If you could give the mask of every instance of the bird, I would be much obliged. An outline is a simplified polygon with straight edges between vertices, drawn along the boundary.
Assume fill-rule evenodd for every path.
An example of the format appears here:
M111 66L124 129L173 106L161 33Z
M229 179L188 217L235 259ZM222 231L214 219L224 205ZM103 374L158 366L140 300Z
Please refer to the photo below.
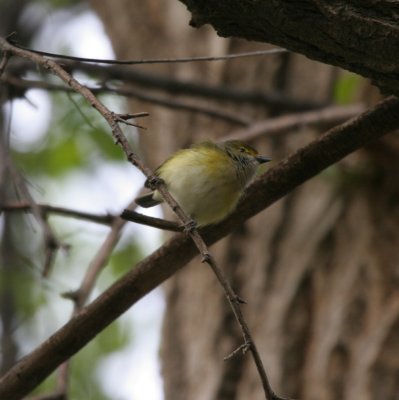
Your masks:
M201 142L185 149L178 150L158 167L155 171L155 176L163 181L166 187L176 201L195 223L199 227L218 223L229 215L235 208L244 190L254 177L260 164L271 161L271 158L259 155L253 147L240 140L231 140L217 143L210 141ZM162 203L163 199L159 191L155 190L135 199L136 204L146 209ZM146 179L145 187L150 188L150 180Z

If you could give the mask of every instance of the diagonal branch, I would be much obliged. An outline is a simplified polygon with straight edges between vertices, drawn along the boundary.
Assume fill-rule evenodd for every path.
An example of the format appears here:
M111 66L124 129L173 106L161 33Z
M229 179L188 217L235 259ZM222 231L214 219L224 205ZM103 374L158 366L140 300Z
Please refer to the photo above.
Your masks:
M125 121L116 114L110 111L104 104L99 101L89 89L80 83L70 75L59 65L55 62L38 55L14 46L2 38L0 38L0 47L5 51L9 51L14 54L31 60L42 66L59 77L72 88L83 96L103 117L109 125L117 144L121 146L126 155L128 160L142 171L148 179L153 189L157 189L185 227L190 227L187 232L201 255L204 262L208 263L224 290L227 299L238 323L241 329L245 342L253 357L265 392L265 396L266 400L284 400L275 395L270 385L258 351L240 309L238 298L222 272L209 252L207 246L189 217L167 190L166 186L162 180L154 176L150 170L133 151L127 139L124 135L118 123ZM94 265L94 280L89 276L89 284L87 292L79 296L85 298L85 294L90 292L93 283L98 270L102 268L103 262ZM80 304L76 302L76 315L80 314L79 308ZM14 393L9 393L9 399L16 398ZM120 223L123 227L124 221L118 219ZM64 391L65 389L64 378L62 384Z
M56 367L81 349L102 330L144 296L174 274L193 258L197 252L191 240L181 233L172 238L150 256L140 262L94 301L82 309L79 313L41 345L12 368L0 381L0 398L14 399L24 396L53 371ZM332 129L272 168L252 185L234 213L227 219L218 225L204 229L202 235L209 246L234 230L236 226L278 200L301 184L354 151L393 130L399 128L399 101L394 97L389 97L370 110L342 125Z
M262 136L281 136L287 133L303 128L308 128L327 129L342 123L366 110L365 106L360 104L355 104L346 106L333 106L311 111L298 113L288 114L255 122L247 127L235 130L220 140L238 140L251 141Z

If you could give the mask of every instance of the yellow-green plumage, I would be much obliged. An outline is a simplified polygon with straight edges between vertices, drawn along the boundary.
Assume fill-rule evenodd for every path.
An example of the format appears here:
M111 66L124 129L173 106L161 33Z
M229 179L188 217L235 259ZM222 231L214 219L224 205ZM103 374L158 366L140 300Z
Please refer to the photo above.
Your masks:
M201 226L218 222L224 218L233 211L245 187L255 174L258 164L271 160L260 156L253 148L239 141L230 141L218 144L210 142L205 142L177 152L164 162L155 172L165 183L169 191L183 209L189 215ZM163 201L161 195L155 191L149 194L136 199L136 203L144 207L150 207Z

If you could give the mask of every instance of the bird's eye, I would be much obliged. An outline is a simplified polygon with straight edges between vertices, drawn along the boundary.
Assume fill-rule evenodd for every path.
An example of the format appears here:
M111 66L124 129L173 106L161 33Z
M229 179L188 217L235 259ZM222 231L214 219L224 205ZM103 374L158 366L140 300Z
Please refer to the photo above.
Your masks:
M245 147L240 147L239 150L241 153L245 152L246 151Z

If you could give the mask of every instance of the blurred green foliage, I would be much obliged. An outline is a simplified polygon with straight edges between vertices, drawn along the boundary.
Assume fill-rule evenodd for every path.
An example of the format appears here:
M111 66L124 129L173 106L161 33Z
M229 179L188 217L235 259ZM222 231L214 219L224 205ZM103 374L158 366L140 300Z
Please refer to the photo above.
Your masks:
M350 72L344 71L338 78L335 83L333 96L335 103L343 105L353 103L359 95L359 88L363 79L365 79L356 74Z
M58 178L75 170L87 169L95 165L98 160L102 162L113 161L124 161L124 156L121 149L115 145L108 128L99 114L81 98L71 101L70 97L62 93L54 93L52 97L53 101L53 117L49 130L42 141L28 151L13 151L13 158L24 171L29 171L29 175L43 175Z
M129 260L129 265L135 265L139 260L143 258L142 252L138 245L133 241L129 241L131 242L125 244L119 248L115 249L109 262L112 272L115 276L119 276L126 272L126 261Z
M127 346L132 340L131 334L127 328L122 324L117 322L109 326L75 356L73 358L71 363L69 379L69 398L78 400L82 399L93 400L114 400L114 398L108 396L101 390L101 386L98 382L99 378L97 368L96 368L106 356ZM44 381L33 393L37 395L45 393L51 393L56 385L57 377L56 373L54 373Z
M54 180L62 187L62 182L72 173L87 173L107 164L127 163L120 148L113 141L109 129L97 112L84 101L73 95L73 101L63 93L53 93L52 98L53 111L51 123L47 133L36 143L31 144L30 148L13 148L12 155L17 166L24 172L26 180L34 184L39 177L42 190ZM40 234L41 229L33 217L19 214L13 214L13 235L21 246L14 249L18 266L12 278L15 297L17 319L21 322L24 331L35 331L34 326L38 323L35 318L42 308L46 309L55 299L59 302L60 292L56 283L63 278L60 273L61 268L55 265L47 286L54 286L48 293L41 284L40 269L43 265L44 253ZM71 365L69 398L73 400L86 399L105 400L109 398L103 393L96 367L110 354L127 346L133 339L131 330L123 323L116 321L99 335L72 359ZM111 256L106 269L106 273L101 275L100 287L108 287L129 268L143 256L137 243L132 239L119 244L117 248ZM76 275L75 290L78 286L87 265L82 261L94 256L98 248L83 242L81 238L71 233L68 238L68 242L76 252L83 252L81 260L77 255L80 273ZM56 374L53 374L35 390L35 394L50 394L56 386ZM62 226L68 218L57 218L57 220L50 219L50 223L57 232L67 232L72 228ZM74 274L74 267L61 273ZM49 324L47 336L49 336L53 327ZM69 261L63 262L63 269ZM32 235L37 238L32 243Z
M58 240L71 246L70 251L58 251L50 276L46 279L41 276L45 258L45 250L42 227L30 213L9 213L0 224L7 227L0 234L0 244L7 242L7 246L1 246L8 256L7 265L0 265L0 296L11 300L1 308L0 330L4 338L4 319L9 318L11 322L6 333L17 345L16 357L20 358L48 337L59 327L70 319L72 302L61 297L62 292L78 289L89 263L94 257L106 234L108 228L96 226L89 222L78 221L65 217L50 217L48 221ZM56 182L58 192L67 191L73 178L92 176L99 180L93 183L106 186L97 170L104 170L108 166L126 166L126 159L121 149L115 144L108 126L100 115L79 95L60 92L51 92L51 118L48 130L36 140L31 137L29 120L23 133L10 131L12 160L22 173L20 179L24 181L33 198L43 197L45 202L52 204L51 189ZM101 400L111 399L104 392L97 368L108 356L125 348L134 341L134 331L125 316L113 323L71 359L68 400L90 399ZM60 10L65 22L73 20L77 13L87 11L88 3L81 0L37 0L29 2L0 3L0 11L8 15L2 7L13 6L13 12L25 17L24 25L6 28L6 32L16 30L27 46L32 46L35 36L46 23L40 16L48 17ZM133 237L124 237L111 256L95 288L96 295L111 284L143 256ZM35 395L47 395L53 393L57 384L57 371L34 391ZM114 111L124 112L124 104L114 96L105 96L100 98ZM13 176L14 182L7 191L10 201L26 200L20 192ZM86 191L86 187L76 186L73 195L79 196L79 190ZM83 83L91 78L81 74L78 79ZM44 74L38 68L37 79L44 79ZM106 193L109 198L113 203L112 193ZM20 20L16 14L15 21ZM67 203L61 205L68 207Z

